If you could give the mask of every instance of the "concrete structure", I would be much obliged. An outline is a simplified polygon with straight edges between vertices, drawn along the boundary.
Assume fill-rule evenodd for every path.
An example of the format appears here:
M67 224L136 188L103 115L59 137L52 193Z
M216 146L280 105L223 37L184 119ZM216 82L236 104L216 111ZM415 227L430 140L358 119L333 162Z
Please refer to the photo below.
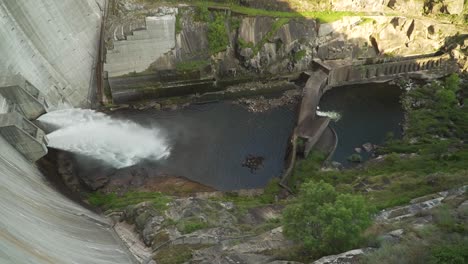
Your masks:
M161 16L146 17L145 22L145 29L141 30L136 30L131 33L134 35L128 35L125 40L119 40L118 34L114 31L114 48L107 50L106 61L104 68L108 73L108 77L113 77L120 76L131 73L136 73L145 71L154 62L175 47L175 13Z
M20 75L12 75L8 76L0 77L0 94L4 99L6 104L11 103L8 108L14 108L19 112L25 117L30 120L36 119L42 114L46 113L45 105L47 105L45 100L37 88L36 88Z
M80 106L85 106L89 104L91 92L90 88L93 82L100 34L103 0L64 0L60 1L52 0L31 1L27 0L0 1L0 52L1 56L0 71L2 75L7 75L19 73L43 93L50 109L61 105Z
M28 120L34 120L46 112L45 107L45 100L41 93L25 79L20 75L12 75L0 77L0 135L13 146L30 161L34 162L47 154L47 139L44 132Z
M335 87L362 83L377 82L384 82L401 77L417 78L422 79L431 79L440 78L458 70L458 64L447 54L428 54L415 56L398 58L381 58L362 60L340 60L326 61L314 60L315 67L315 71L309 73L310 77L306 84L299 114L296 136L306 140L305 157L320 139L327 139L328 143L326 144L322 142L320 148L334 150L336 147L336 143L329 139L337 138L332 132L325 129L329 123L322 118L316 118L316 110L322 96L326 91ZM321 137L326 130L329 135Z
M0 136L0 264L74 264L78 263L95 264L129 264L136 263L129 252L121 243L112 229L111 223L107 220L71 201L56 191L36 167L28 161Z
M305 153L309 153L318 141L324 132L327 128L330 122L330 118L326 117L317 117L310 120L305 120L299 124L297 131L297 136L301 138L306 139L305 148Z
M400 77L406 77L422 79L433 79L442 77L451 72L455 72L458 66L455 61L451 59L449 54L438 55L432 54L427 55L397 58L351 61L332 61L316 62L329 71L327 84L328 88L361 83L376 82L385 82Z
M30 161L34 162L47 154L47 139L44 132L20 114L16 112L12 112L10 113L0 114L0 135L25 157Z
M88 106L94 80L94 69L96 64L101 22L101 8L105 0L43 0L39 1L23 0L0 0L0 74L5 77L0 78L0 264L56 263L123 264L136 263L134 259L112 229L112 225L106 220L69 200L50 186L46 179L32 163L47 153L45 134L27 119L36 119L43 111L63 106Z

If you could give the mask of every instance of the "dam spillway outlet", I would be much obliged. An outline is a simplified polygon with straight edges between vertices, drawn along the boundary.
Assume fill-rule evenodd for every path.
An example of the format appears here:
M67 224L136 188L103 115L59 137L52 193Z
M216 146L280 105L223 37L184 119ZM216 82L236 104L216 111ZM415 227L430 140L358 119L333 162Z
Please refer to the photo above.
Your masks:
M54 148L90 157L103 162L110 166L117 168L123 168L135 165L140 162L145 161L157 161L167 158L170 154L170 148L165 133L155 124L149 127L145 127L130 120L125 120L113 118L103 113L100 113L93 110L77 109L67 109L48 113L48 114L41 116L38 120L45 125L57 128L58 129L47 135L49 141L48 146Z

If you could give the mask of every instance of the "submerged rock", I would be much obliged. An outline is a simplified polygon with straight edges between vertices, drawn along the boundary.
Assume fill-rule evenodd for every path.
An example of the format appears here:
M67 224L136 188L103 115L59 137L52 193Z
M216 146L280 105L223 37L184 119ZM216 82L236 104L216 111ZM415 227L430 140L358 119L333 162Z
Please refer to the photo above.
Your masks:
M359 154L355 154L357 153L353 154L347 158L347 160L354 163L358 163L362 162L362 156Z
M264 157L260 156L254 156L250 154L246 157L246 158L244 162L242 164L243 167L245 167L249 168L251 173L253 173L259 169L263 167L263 163L265 159Z
M366 143L362 145L362 147L366 152L370 152L374 150L374 148L373 144L369 143Z

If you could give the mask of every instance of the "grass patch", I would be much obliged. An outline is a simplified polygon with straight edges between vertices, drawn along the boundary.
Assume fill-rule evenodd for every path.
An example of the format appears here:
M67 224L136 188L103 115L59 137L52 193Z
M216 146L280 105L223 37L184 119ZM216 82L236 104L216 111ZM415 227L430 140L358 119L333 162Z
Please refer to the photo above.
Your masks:
M333 22L339 20L345 16L360 16L364 14L360 12L331 11L317 11L295 12L271 11L270 10L258 9L241 6L235 5L224 5L229 7L233 12L249 16L265 16L279 18L302 18L315 19L321 23L328 23ZM212 2L209 4L213 6L220 5Z
M435 219L435 224L429 224L423 228L419 229L410 228L412 220L399 222L397 224L399 227L404 229L406 233L401 242L396 244L383 242L380 248L364 257L361 263L366 264L380 263L397 264L402 263L402 259L406 263L436 264L461 263L468 263L468 245L467 232L465 229L453 228L463 226L466 222L464 218L457 215L456 210L457 205L450 206L445 204L440 207L426 211L425 214L432 215ZM379 235L395 229L395 223L390 225L386 224L379 229L385 228L376 234Z
M177 72L178 71L183 72L187 72L192 71L199 70L206 66L210 65L210 60L197 60L195 61L188 61L178 62L176 65Z
M307 52L306 50L301 50L297 52L294 55L294 61L298 62L299 61L301 60L306 56Z
M121 210L127 207L127 206L136 204L147 201L152 203L154 208L160 210L165 210L167 207L167 205L172 199L158 192L140 192L130 191L119 197L116 193L104 194L100 192L95 192L90 194L87 199L90 204L94 206L99 207L105 210Z
M239 194L234 192L230 193L230 192L225 193L223 197L219 198L213 198L213 200L228 202L232 202L235 205L236 211L239 215L244 215L249 210L256 207L267 206L265 205L275 204L277 201L276 197L280 193L281 189L279 185L280 178L274 178L270 180L270 181L264 189L263 194L256 196L251 197L245 196L240 196Z
M366 17L362 17L360 23L359 21L358 25L363 25L372 23L376 23L376 20L371 18Z
M194 232L198 230L204 229L210 227L210 225L206 222L205 222L200 219L188 219L190 220L185 220L178 223L177 226L179 230L182 234L189 234Z
M165 247L159 250L156 254L153 259L159 264L180 264L184 263L188 261L192 258L192 251L201 249L207 246L202 245L189 245L183 244L185 245L176 245Z
M315 19L321 23L328 23L336 21L346 16L361 16L366 15L362 12L334 11L311 11L297 12L293 11L289 12L285 11L275 11L246 7L240 5L239 1L231 1L229 0L213 2L215 1L195 1L181 0L183 1L166 0L166 2L183 3L201 8L199 13L196 17L198 21L206 21L209 16L207 12L209 8L229 8L232 12L243 15L250 16L264 16L278 18L300 18ZM158 0L147 0L153 2Z

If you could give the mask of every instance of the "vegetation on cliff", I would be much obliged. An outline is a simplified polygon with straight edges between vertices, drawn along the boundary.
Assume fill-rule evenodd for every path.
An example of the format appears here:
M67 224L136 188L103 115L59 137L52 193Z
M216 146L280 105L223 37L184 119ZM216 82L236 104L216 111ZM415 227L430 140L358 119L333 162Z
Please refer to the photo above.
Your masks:
M312 153L305 159L297 163L293 177L295 183L292 187L298 192L297 203L284 210L285 234L294 239L300 240L309 252L338 253L360 243L367 243L357 239L365 226L363 205L359 202L352 203L363 214L358 214L353 219L362 219L363 226L345 232L345 227L338 223L347 217L340 215L330 216L322 207L332 210L338 199L331 186L327 186L324 181L334 186L341 195L362 194L369 205L381 209L409 203L411 199L468 184L468 149L465 141L468 139L468 110L463 101L467 89L462 85L458 76L454 74L441 81L436 81L423 85L415 85L404 93L401 100L406 114L404 138L396 139L389 135L386 144L378 149L379 158L354 169L326 171L320 170L324 156L319 153ZM467 231L462 218L458 218L448 211L447 207L442 207L432 213L436 223L434 229L414 231L414 235L435 244L447 243L446 249L439 246L428 246L415 241L411 236L400 245L385 245L377 252L369 257L369 263L376 263L384 261L391 264L393 258L413 260L419 258L427 262L418 262L413 263L465 263L459 261L466 258L465 250L468 244L463 238ZM332 242L319 230L326 230L328 226L333 226L332 230L348 234L354 231L354 235L349 237L344 236L339 239L340 243ZM320 228L315 228L312 234L306 227L310 224L315 224ZM458 207L460 202L454 202L451 209ZM300 228L294 228L296 223L302 223ZM368 243L372 243L372 236L368 236ZM360 199L349 196L347 200ZM327 190L330 194L321 196ZM323 196L333 200L323 200ZM340 208L335 208L334 212L339 212ZM354 206L347 205L348 210ZM340 244L341 248L333 247ZM319 245L317 238L322 242ZM300 256L301 249L296 257Z
M382 156L366 165L353 169L338 171L319 171L322 154L312 154L308 158L297 163L293 178L297 183L291 187L298 189L302 182L323 180L336 187L338 191L350 193L356 192L363 193L372 204L380 209L407 203L413 198L468 183L466 177L468 165L468 149L464 142L467 138L468 124L468 108L460 103L460 81L457 75L452 75L442 82L437 81L424 85L416 86L403 95L402 102L406 112L405 133L403 139L394 139L390 134L386 143L376 151Z
M296 201L286 207L283 213L284 223L284 232L286 236L302 244L309 254L318 256L345 251L357 246L361 240L361 234L371 223L371 210L366 204L362 196L347 194L341 194L337 193L334 187L322 181L315 183L311 181L306 183L301 186L301 191L298 196Z

